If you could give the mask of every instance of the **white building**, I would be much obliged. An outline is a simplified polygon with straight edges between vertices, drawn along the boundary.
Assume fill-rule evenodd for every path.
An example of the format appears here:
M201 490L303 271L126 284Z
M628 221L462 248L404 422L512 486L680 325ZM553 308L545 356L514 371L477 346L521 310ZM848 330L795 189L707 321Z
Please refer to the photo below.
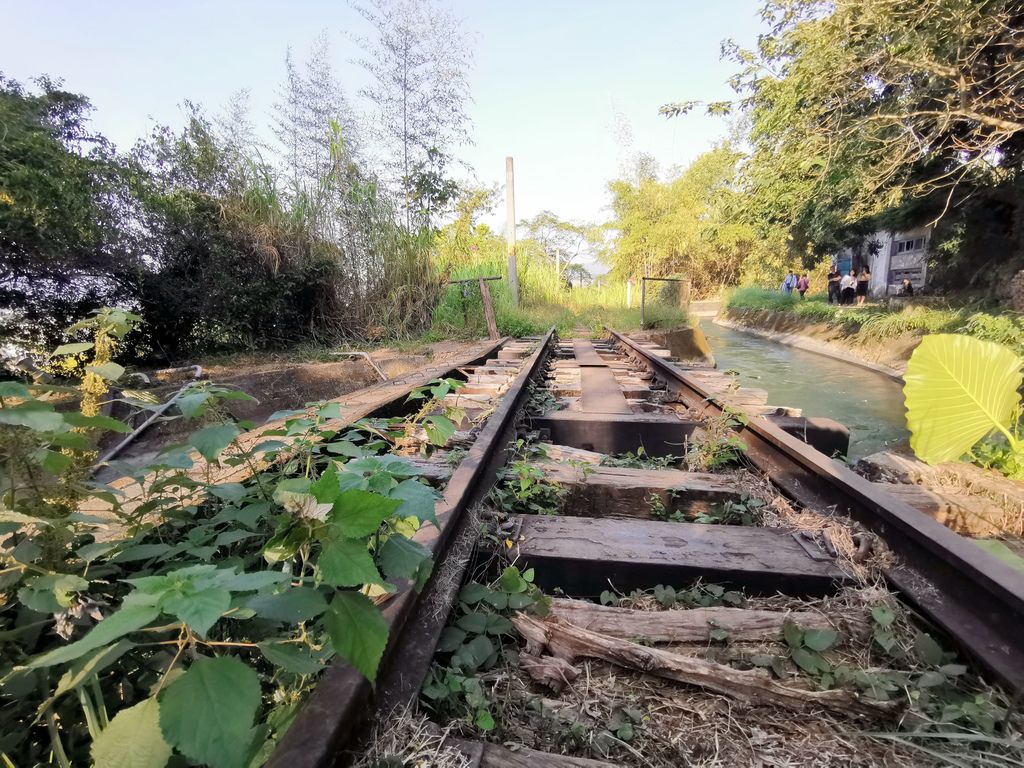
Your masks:
M927 255L932 226L925 226L901 232L879 231L868 237L860 249L845 249L836 256L836 263L843 275L851 269L859 270L866 265L871 274L869 289L871 296L882 297L896 294L904 279L909 279L917 292L927 283Z

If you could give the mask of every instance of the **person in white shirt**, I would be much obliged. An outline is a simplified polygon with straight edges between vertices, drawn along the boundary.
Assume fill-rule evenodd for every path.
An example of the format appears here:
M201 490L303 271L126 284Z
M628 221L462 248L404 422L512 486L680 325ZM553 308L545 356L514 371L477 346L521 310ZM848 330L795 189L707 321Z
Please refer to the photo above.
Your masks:
M843 276L840 282L840 287L841 295L840 304L853 305L856 291L856 272L852 268L849 273Z

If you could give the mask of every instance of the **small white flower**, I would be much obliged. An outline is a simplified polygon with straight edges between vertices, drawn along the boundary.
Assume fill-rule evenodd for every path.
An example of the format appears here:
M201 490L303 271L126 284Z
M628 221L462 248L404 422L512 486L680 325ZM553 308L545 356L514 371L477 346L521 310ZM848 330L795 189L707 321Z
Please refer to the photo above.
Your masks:
M315 497L309 494L295 493L289 493L281 502L285 510L301 518L323 522L332 508L332 504L319 504Z

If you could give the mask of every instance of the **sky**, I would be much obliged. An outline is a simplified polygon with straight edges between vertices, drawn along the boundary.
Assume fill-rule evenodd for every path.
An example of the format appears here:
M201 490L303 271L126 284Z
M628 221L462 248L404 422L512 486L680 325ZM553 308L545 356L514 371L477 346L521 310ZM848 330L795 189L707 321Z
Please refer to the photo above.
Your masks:
M657 114L660 104L678 100L724 100L733 95L725 82L736 66L719 58L720 43L729 37L749 47L760 31L759 0L545 0L439 0L463 19L475 55L470 80L474 102L468 107L475 144L456 150L480 183L504 183L505 156L514 156L516 175L516 214L520 220L547 209L568 220L596 222L608 218L607 184L637 151L652 154L663 168L685 165L727 135L725 121L697 114L669 120ZM290 45L300 61L322 29L328 32L333 62L347 96L359 106L356 94L366 75L352 60L361 55L351 36L366 32L364 22L344 0L220 0L134 1L0 0L0 17L5 19L4 47L0 52L0 72L22 81L43 73L64 79L67 89L87 95L94 104L93 125L123 150L148 133L154 122L182 125L181 102L196 101L215 113L240 89L249 89L255 122L268 123L284 71L283 58ZM504 202L490 218L497 229L504 226Z

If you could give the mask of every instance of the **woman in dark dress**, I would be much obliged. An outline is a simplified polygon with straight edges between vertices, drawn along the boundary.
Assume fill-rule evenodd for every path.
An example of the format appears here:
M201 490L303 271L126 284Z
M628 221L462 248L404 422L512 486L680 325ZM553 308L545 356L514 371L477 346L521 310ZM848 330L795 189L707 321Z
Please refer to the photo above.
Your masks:
M866 267L861 269L856 282L856 289L857 305L862 306L865 302L868 291L870 276L869 270Z

